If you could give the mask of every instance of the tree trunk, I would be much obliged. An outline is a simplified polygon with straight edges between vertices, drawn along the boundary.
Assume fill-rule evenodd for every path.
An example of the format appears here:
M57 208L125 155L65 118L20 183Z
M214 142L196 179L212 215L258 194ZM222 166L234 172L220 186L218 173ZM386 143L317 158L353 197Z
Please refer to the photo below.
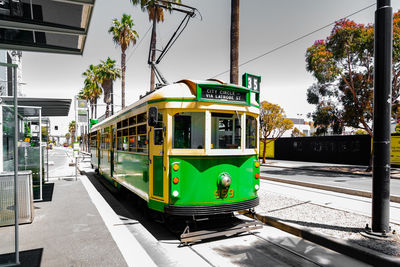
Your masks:
M266 155L266 141L264 138L263 143L264 144L263 151L263 159L262 163L263 163L267 162L265 161Z
M157 22L156 18L157 14L155 14L155 19L154 17L153 23L152 34L150 47L152 48L150 50L151 54L151 62L154 63L156 58L156 28ZM150 91L154 91L155 89L155 73L153 68L151 68L150 87ZM155 7L155 12L157 12L156 5Z
M238 84L238 71L239 42L239 0L231 0L231 39L230 62L230 83L234 84Z
M109 116L109 103L106 103L106 108L105 117L108 118Z
M125 105L125 81L126 65L125 61L126 55L124 50L121 55L121 59L122 77L121 94L121 109L124 109Z
M91 104L91 119L93 119L93 114L94 116L93 112L94 114L94 107L95 105L93 104L95 103Z
M95 119L97 119L97 97L95 100L94 106L95 104Z

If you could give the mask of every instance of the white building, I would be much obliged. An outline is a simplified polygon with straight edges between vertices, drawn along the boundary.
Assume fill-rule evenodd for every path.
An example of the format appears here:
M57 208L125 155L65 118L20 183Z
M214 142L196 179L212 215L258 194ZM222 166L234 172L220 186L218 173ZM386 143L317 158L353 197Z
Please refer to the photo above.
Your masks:
M17 73L17 90L18 96L23 96L22 85L23 84L22 79L22 52L20 51L0 50L0 62L11 64L18 64ZM0 67L0 96L12 96L13 88L13 80L14 76L12 68L4 67Z
M290 137L292 136L292 132L296 127L302 134L303 132L304 136L313 136L311 135L315 132L315 128L313 126L313 122L311 121L307 121L301 118L287 118L293 122L293 128L285 132L282 136L283 137Z

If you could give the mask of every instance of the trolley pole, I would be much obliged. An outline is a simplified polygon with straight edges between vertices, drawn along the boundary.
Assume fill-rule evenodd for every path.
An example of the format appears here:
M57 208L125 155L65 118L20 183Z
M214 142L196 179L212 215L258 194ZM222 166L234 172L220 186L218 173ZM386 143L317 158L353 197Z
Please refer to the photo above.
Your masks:
M374 85L374 104L373 127L373 167L372 210L372 233L379 235L386 236L390 229L389 225L390 205L390 144L391 138L390 127L392 94L392 14L392 9L390 0L377 0L377 9L375 13L375 23L374 58L375 62Z

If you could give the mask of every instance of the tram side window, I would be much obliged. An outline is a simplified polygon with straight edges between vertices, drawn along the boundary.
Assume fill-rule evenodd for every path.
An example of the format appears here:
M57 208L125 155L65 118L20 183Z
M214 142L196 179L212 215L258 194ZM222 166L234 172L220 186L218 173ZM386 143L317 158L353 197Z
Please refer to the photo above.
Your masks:
M194 149L204 149L205 133L205 112L182 112L174 115L173 122L173 148Z
M257 119L251 116L246 116L246 148L256 148L257 142Z
M159 112L158 115L158 121L155 126L154 129L154 145L162 145L163 143L163 118L162 113Z
M240 149L241 139L241 134L240 115L236 114L222 113L212 113L211 130L212 135L211 136L212 141L211 148L216 149Z
M90 147L94 148L97 147L97 130L96 132L92 132L90 135Z

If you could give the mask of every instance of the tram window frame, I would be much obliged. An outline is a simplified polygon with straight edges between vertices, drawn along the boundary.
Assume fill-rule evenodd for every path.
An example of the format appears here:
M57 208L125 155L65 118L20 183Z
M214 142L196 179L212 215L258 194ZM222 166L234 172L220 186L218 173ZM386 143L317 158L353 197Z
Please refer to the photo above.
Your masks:
M137 152L137 136L135 135L131 135L133 136L129 136L128 141L128 150L131 152ZM133 142L132 140L133 138Z
M144 124L142 125L138 125L137 128L137 135L143 135L147 134L147 127L145 126L148 126Z
M137 131L136 127L137 128L136 126L133 126L129 128L129 136L132 136L137 134L136 129Z
M117 122L117 129L123 128L122 127L122 121L118 121L120 122Z
M172 139L173 143L173 149L204 149L205 143L206 128L205 126L206 116L204 111L198 111L194 112L182 112L174 114L172 121L173 135ZM177 117L179 119L177 122Z
M163 145L163 139L164 141L163 134L163 125L164 127L163 120L163 114L162 112L158 112L158 120L154 128L154 145Z
M137 135L137 152L142 153L147 153L147 135Z
M133 116L129 118L129 125L131 126L136 124L136 116Z
M141 113L137 115L137 124L139 124L147 122L147 119L146 112L142 113Z
M117 137L117 148L116 146L117 150L122 150L123 148L122 137Z
M254 118L256 117L250 115L246 115L246 120L245 137L246 143L245 145L246 149L252 149L257 148L257 140L258 136L257 125L257 118ZM251 119L252 121L253 127L251 128L249 128L250 122Z
M121 121L120 127L122 128L117 131L117 137L121 139L117 139L117 151L143 153L141 154L147 153L148 148L147 147L147 134L146 113L140 113L140 114L132 116ZM138 139L142 140L139 147ZM118 129L118 122L117 127Z
M211 149L234 149L239 150L241 149L242 131L241 122L243 114L233 113L225 113L211 112Z

